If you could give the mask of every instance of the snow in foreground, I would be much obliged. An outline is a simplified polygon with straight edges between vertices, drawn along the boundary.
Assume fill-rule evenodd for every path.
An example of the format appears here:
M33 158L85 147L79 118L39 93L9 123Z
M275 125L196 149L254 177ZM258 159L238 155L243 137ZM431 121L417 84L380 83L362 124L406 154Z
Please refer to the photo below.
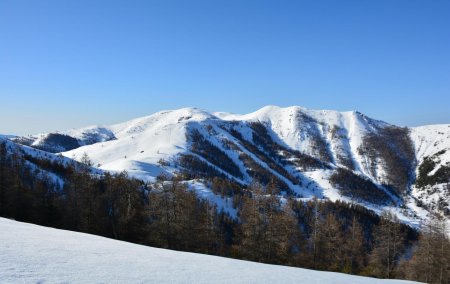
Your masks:
M43 227L0 218L0 283L7 283L84 283L88 282L101 283L281 283L380 283L384 282L401 283L408 283L405 281L385 281L336 273L312 271L304 269L262 264L204 255L166 250L142 246L91 235Z

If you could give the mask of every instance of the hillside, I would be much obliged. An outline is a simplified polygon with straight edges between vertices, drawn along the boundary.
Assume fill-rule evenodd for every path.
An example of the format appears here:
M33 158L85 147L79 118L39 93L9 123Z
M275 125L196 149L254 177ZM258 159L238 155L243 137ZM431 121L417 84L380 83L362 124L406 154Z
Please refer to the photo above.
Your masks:
M225 113L211 113L193 108L159 112L149 116L110 126L95 126L56 133L42 134L25 138L12 138L13 141L51 152L69 150L62 153L66 157L80 160L86 152L95 166L103 170L118 172L125 170L133 176L143 180L153 181L159 175L171 176L175 173L183 173L186 179L209 179L218 177L246 186L254 182L266 184L272 181L276 183L281 195L309 199L315 196L333 201L340 200L358 203L377 212L387 209L395 210L399 218L410 225L417 227L430 211L437 211L444 215L450 215L449 189L450 175L450 125L439 125L414 128L403 128L370 118L359 112L341 112L325 110L310 110L300 107L281 108L274 106L267 106L251 114L241 115ZM206 186L196 182L202 189Z
M0 267L0 278L2 283L55 283L68 282L81 283L92 282L115 283L222 283L414 283L406 281L383 280L353 276L343 274L317 271L256 263L211 256L152 248L85 234L43 227L0 218Z

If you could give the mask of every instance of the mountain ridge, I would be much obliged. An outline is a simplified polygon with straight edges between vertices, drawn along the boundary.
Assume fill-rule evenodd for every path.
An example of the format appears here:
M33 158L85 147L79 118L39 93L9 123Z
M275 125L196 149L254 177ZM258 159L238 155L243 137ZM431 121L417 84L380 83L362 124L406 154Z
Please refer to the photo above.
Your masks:
M93 126L56 133L44 134L27 143L32 147L61 152L65 156L79 161L85 152L100 169L110 171L126 171L138 178L150 181L161 175L172 175L182 172L189 178L210 178L217 176L248 186L254 181L265 184L273 180L280 189L280 195L301 198L311 198L315 196L332 200L343 200L360 203L378 212L387 208L394 209L403 220L416 225L432 210L448 216L450 210L449 203L447 168L450 163L450 125L433 125L417 127L401 127L371 118L357 111L341 112L329 110L311 110L297 106L283 108L276 106L267 106L254 112L242 115L219 112L209 112L196 108L184 108L176 110L161 111L151 115L108 126ZM420 170L424 162L433 165L433 169L420 177ZM61 145L49 143L49 136L51 141L62 141L79 147L68 149ZM421 186L416 185L416 180L425 181ZM441 175L435 179L426 178L437 174ZM18 138L12 139L17 142L26 144ZM434 157L431 163L427 157Z

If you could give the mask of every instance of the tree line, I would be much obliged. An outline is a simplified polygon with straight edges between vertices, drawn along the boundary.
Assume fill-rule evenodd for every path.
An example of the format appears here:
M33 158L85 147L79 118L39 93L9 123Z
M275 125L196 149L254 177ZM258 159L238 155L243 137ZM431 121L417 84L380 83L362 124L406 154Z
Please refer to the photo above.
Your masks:
M28 157L20 152L10 150L4 142L0 147L0 216L37 224L93 234L155 247L223 256L254 261L385 278L401 278L436 283L448 283L450 279L449 270L450 243L446 233L445 223L437 218L427 223L420 234L400 222L392 212L386 212L380 216L361 206L342 202L332 202L314 199L307 202L290 198L279 198L277 184L273 181L264 186L256 183L246 187L237 187L219 179L214 180L214 187L217 194L233 194L233 203L239 213L236 219L227 213L218 211L217 207L200 198L179 178L160 178L153 183L146 183L129 177L127 173L92 175L89 158L83 157L82 164L65 164ZM57 172L58 176L50 175L46 171ZM40 170L44 165L47 171Z

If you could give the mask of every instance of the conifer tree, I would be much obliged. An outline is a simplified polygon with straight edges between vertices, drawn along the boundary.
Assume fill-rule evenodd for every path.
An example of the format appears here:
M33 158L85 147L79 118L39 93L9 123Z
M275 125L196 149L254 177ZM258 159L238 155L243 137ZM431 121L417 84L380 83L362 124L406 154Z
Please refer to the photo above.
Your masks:
M320 256L322 252L323 246L322 230L323 228L322 222L323 222L321 215L320 209L320 205L318 200L315 196L312 201L313 208L312 209L312 214L311 218L309 222L310 232L311 255L312 261L312 268L319 268L320 260Z
M369 260L370 264L369 268L370 270L369 274L377 277L388 278L393 278L393 273L401 255L403 253L404 243L404 239L405 237L401 229L400 222L393 212L386 211L382 213L380 223L375 229L374 236L374 246Z
M341 271L343 267L344 260L343 249L343 233L342 226L336 218L332 213L328 213L324 221L320 223L323 240L323 253L319 256L321 260L321 264L324 268L333 270L334 271Z
M361 225L357 220L356 216L353 215L351 224L345 234L344 248L345 254L345 265L343 271L347 273L356 274L364 265L364 257L366 250L364 240L364 234L363 229Z

